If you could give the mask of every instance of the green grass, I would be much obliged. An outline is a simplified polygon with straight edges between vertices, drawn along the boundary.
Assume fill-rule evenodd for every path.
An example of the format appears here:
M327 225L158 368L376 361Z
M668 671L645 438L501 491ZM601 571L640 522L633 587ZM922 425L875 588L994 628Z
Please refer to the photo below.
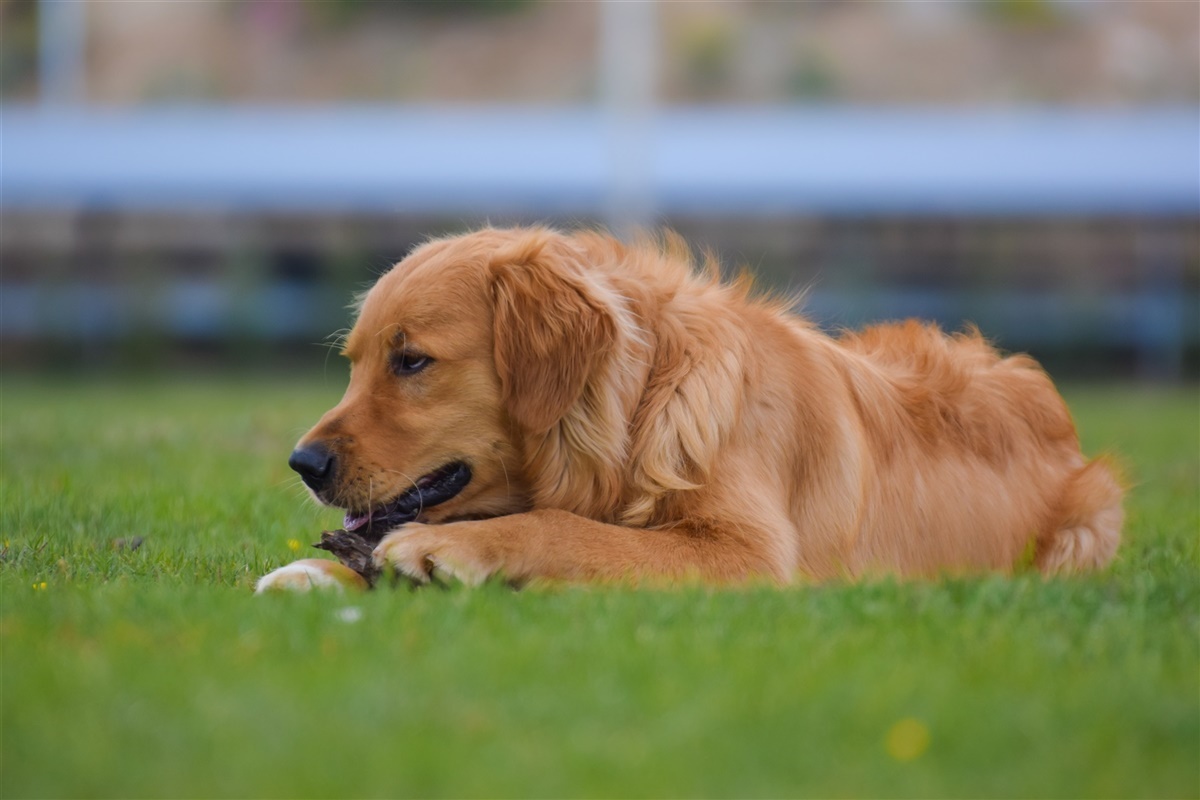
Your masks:
M719 591L614 589L381 591L359 596L251 596L250 588L261 573L295 557L288 540L308 543L340 518L303 500L284 463L292 442L340 393L340 385L278 379L106 382L9 378L3 386L0 612L0 796L737 796L1199 796L1200 780L1200 400L1195 390L1081 386L1068 391L1088 450L1121 453L1133 481L1126 545L1105 574L1064 580L1025 577ZM909 718L919 722L907 753L886 746L893 725ZM144 536L138 550L116 548L114 539Z

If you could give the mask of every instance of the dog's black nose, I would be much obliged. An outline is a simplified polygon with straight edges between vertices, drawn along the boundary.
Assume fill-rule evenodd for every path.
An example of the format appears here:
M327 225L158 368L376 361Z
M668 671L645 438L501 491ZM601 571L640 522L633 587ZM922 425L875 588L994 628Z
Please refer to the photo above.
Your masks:
M299 447L293 451L288 461L288 466L298 473L306 485L314 491L321 491L332 480L334 460L332 454L320 443Z

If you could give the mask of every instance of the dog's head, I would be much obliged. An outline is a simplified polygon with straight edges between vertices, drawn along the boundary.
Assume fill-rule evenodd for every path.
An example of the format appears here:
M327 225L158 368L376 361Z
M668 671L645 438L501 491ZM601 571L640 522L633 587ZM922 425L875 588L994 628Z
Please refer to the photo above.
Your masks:
M527 509L530 495L524 470L526 441L556 425L578 400L590 375L607 355L614 341L614 317L603 295L583 266L583 253L569 237L543 230L487 230L423 245L379 279L366 296L342 351L351 363L350 383L342 400L301 439L289 462L320 502L346 509L346 528L376 534L413 519L432 522L502 515Z

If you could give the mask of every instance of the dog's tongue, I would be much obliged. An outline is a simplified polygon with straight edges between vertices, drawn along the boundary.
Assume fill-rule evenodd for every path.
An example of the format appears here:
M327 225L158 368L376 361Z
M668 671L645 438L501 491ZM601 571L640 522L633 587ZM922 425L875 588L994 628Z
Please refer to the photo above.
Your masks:
M353 532L368 526L372 518L372 513L369 511L362 514L355 514L351 512L346 512L343 523L343 528L347 531Z

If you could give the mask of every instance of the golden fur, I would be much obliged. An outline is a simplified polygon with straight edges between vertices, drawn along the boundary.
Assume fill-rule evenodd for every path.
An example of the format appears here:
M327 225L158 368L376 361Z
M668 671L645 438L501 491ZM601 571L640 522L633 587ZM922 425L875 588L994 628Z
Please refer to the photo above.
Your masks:
M831 338L788 311L785 304L753 298L747 279L725 284L712 258L699 272L686 245L674 236L627 246L606 235L533 228L481 231L425 244L381 278L366 297L343 350L353 365L347 394L302 441L332 447L340 468L328 503L362 509L398 496L419 476L457 458L469 462L475 477L462 493L383 539L375 558L422 582L438 569L473 583L495 573L514 579L697 578L714 582L879 575L927 576L977 570L1009 571L1030 563L1046 573L1103 567L1116 553L1122 521L1122 491L1108 465L1083 458L1069 412L1046 374L1027 356L1000 357L974 330L947 337L934 326L911 321ZM432 367L400 377L387 365L398 349L432 356Z

